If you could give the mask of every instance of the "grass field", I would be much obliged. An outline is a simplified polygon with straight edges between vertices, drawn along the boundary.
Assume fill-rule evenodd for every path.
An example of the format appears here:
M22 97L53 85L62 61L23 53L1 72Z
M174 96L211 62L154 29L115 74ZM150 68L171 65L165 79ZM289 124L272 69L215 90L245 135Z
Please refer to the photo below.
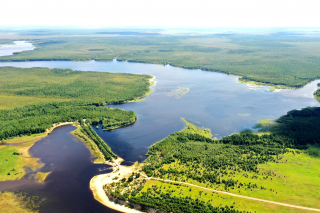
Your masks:
M140 193L146 192L148 188L152 188L152 186L156 186L161 189L161 192L164 193L172 192L172 196L183 197L190 197L193 199L199 199L203 201L211 203L214 206L226 206L224 205L232 206L236 209L242 211L268 213L273 211L275 212L279 212L283 213L290 212L296 213L301 212L309 212L307 211L299 210L292 208L285 207L277 205L254 201L249 200L212 192L212 191L200 189L192 186L176 185L164 182L153 180L149 180L151 181L147 181L144 187Z
M1 145L0 148L0 181L16 180L22 178L25 174L24 166L34 169L39 168L41 165L37 161L39 160L35 158L30 158L29 151L28 153L29 148L33 146L35 142L46 136L46 134L40 134L36 135L20 137L17 137L4 142L12 145Z
M177 181L186 182L205 187L224 191L226 190L232 193L258 198L297 205L316 208L320 208L320 193L320 166L320 146L309 145L309 148L305 150L292 149L288 152L277 157L277 161L258 165L259 172L242 171L238 171L227 169L228 171L220 170L220 178L227 180L231 178L239 182L233 187L226 189L224 185L218 184L211 184L207 182L200 182L182 175L173 176L169 173L161 178L166 179L171 179ZM169 171L177 170L177 173L189 170L188 165L182 164L178 159L174 162L165 164L160 168ZM207 129L197 127L191 124L186 121L187 125L185 129L180 132L194 133L208 137L212 136ZM270 131L270 127L275 125L275 122L268 120L260 120L256 126L259 130ZM206 172L203 162L199 162L197 167L196 172L200 176ZM194 148L194 153L200 147L200 144L190 141ZM222 146L219 144L209 144L205 147L214 146ZM252 187L253 184L257 187ZM168 152L164 150L162 152Z
M320 47L320 38L316 36L301 35L271 34L260 35L244 34L227 34L188 36L156 35L141 35L102 37L98 34L83 31L82 35L86 34L88 36L68 38L70 37L35 38L29 37L29 40L36 46L36 50L23 52L12 56L1 57L0 61L48 60L65 60L84 61L92 59L106 61L116 58L120 60L159 64L168 64L179 67L208 70L243 76L241 81L246 82L254 81L261 84L276 85L279 87L300 87L314 79L319 78L320 54L317 47ZM52 35L56 34L53 30Z
M245 173L229 170L227 175L223 175L224 179L232 178L248 186L255 184L259 187L255 188L241 187L228 188L228 191L232 193L258 198L307 207L320 208L320 196L319 192L320 188L320 169L318 165L320 164L320 153L319 148L311 147L309 149L299 154L285 153L279 163L268 163L259 165L260 174L248 172ZM223 186L214 184L203 183L183 177L175 179L178 181L186 182L205 187L224 191L226 190ZM161 167L164 169L173 169L184 170L178 161ZM318 153L318 157L311 156L309 153L311 151ZM204 172L200 163L198 170L200 174ZM173 179L165 176L164 179ZM260 187L264 187L266 189L261 189Z
M235 194L277 202L301 206L320 209L320 175L320 147L316 141L318 137L318 130L310 127L316 125L319 108L307 108L300 111L294 110L283 116L275 122L268 120L261 120L255 127L264 133L256 133L260 136L255 136L252 132L229 136L220 140L212 141L200 136L211 137L207 130L200 128L188 123L186 128L180 132L171 135L151 147L148 153L149 157L144 163L143 170L148 176L162 179L188 183L215 190L226 191ZM215 193L193 187L174 185L153 180L148 182L140 193L141 200L144 196L144 192L156 197L160 194L168 194L172 197L183 197L203 200L205 203L209 201L213 206L222 205L234 206L234 209L261 212L270 212L270 210L278 212L300 212L301 210L273 205ZM284 150L286 140L293 140L299 143L301 132L310 136L304 138L314 145L309 144L307 149L288 149L277 154L271 154L272 158L266 161L260 161L269 155L267 149L273 153L276 149ZM238 141L242 134L251 136L246 138L248 146ZM265 144L261 146L251 140L256 137L260 142L267 139ZM278 141L283 141L279 146L271 144L274 139ZM152 193L152 185L157 185L157 190ZM250 147L250 151L246 153L242 152L246 147ZM249 168L256 161L256 169ZM161 192L157 191L161 186ZM283 138L284 134L288 138ZM239 159L235 160L237 155Z

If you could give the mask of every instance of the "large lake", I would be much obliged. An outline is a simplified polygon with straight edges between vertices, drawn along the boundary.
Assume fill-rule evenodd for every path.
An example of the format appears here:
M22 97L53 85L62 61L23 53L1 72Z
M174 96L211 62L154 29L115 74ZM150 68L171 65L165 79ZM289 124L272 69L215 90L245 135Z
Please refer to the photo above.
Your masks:
M111 106L137 112L137 121L132 125L111 131L104 131L100 128L96 130L116 154L128 161L143 161L146 157L148 147L172 133L183 129L185 125L181 117L199 126L210 128L215 137L219 138L244 129L251 129L260 119L275 119L293 109L299 109L309 106L319 106L318 102L313 98L313 93L317 88L317 84L320 80L316 80L302 88L291 90L277 90L271 93L267 87L249 87L245 84L238 82L238 77L212 72L197 70L189 70L175 67L138 63L121 62L115 60L107 62L89 61L85 62L57 61L14 62L0 63L0 66L33 67L66 68L83 71L118 72L122 73L149 74L155 76L156 83L151 94L145 101ZM48 201L40 208L41 212L113 212L92 199L92 195L88 187L90 178L97 174L108 172L107 167L103 165L95 165L91 163L92 156L85 146L69 133L74 127L66 126L55 129L51 135L36 143L31 150L32 156L41 158L46 165L41 171L53 171L44 185L37 184L27 178L17 181L0 183L0 191L6 189L27 191L33 194L47 197Z
M181 117L197 125L210 128L215 137L219 138L252 127L261 119L275 119L293 109L300 109L309 106L320 106L313 96L313 92L317 89L317 84L320 80L316 80L302 88L291 90L281 90L270 92L267 87L261 88L252 88L238 81L238 77L214 72L178 68L168 65L164 66L151 64L123 62L114 60L109 62L89 61L85 62L59 61L20 62L0 63L0 66L33 67L66 68L85 71L118 72L122 73L149 74L155 76L156 85L151 88L155 89L145 101L112 106L134 111L138 114L136 123L127 127L111 131L96 130L116 154L128 161L141 161L145 159L148 147L172 133L183 129L185 125Z

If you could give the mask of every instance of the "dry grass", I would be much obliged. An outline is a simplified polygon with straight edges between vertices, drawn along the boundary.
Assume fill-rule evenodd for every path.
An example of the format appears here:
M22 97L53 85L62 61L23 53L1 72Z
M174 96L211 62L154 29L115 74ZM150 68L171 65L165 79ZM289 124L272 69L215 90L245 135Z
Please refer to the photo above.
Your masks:
M20 197L11 192L0 192L0 213L33 213L38 211L34 211L24 208L24 203L21 199Z

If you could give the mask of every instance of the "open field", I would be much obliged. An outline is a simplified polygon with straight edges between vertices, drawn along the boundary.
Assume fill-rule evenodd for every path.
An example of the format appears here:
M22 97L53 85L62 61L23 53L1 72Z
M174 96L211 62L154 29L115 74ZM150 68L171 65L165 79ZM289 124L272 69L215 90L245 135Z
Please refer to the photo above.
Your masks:
M148 159L141 165L141 169L150 177L142 181L124 180L105 186L107 193L119 199L168 211L183 212L185 207L190 211L197 206L204 212L213 211L208 209L225 207L229 210L257 212L270 212L270 210L278 212L291 212L312 211L307 207L320 211L320 192L320 170L318 166L320 162L320 147L317 140L319 136L318 123L320 112L320 108L306 108L302 110L293 110L278 119L275 123L265 120L260 121L257 128L267 128L268 134L257 134L250 132L245 132L225 137L219 140L208 138L208 130L200 128L188 123L185 129L171 135L150 147ZM179 204L188 202L188 207ZM162 181L172 181L172 184ZM182 183L193 184L187 186ZM266 200L262 202L257 199Z
M209 190L200 189L196 187L190 186L172 184L172 183L158 181L154 180L149 180L151 181L147 181L140 193L147 192L148 188L153 189L155 188L160 189L160 192L165 194L170 192L171 196L186 198L184 197L190 197L195 200L198 199L203 201L206 203L210 203L214 206L231 206L235 209L240 211L266 213L273 212L271 211L284 213L287 212L312 212L310 211L292 208L261 202L246 199L213 192Z
M168 64L179 67L215 71L242 76L241 81L253 81L263 84L276 85L279 87L300 87L311 81L320 77L319 73L320 55L317 47L320 45L320 38L316 36L276 34L255 35L245 34L226 34L187 36L140 34L122 36L102 37L100 35L118 35L116 34L100 34L92 31L74 32L82 35L80 37L75 35L71 38L69 37L72 33L62 36L57 36L57 32L52 31L49 35L57 37L47 38L43 38L30 35L28 40L36 46L36 50L23 52L12 56L1 57L0 61L50 60L72 60L76 61L97 60L107 61L114 59L159 64ZM24 35L29 34L25 31Z
M2 159L0 162L0 181L4 181L21 179L25 174L24 167L28 167L34 169L41 167L36 158L31 158L28 151L34 144L36 142L46 136L46 134L37 134L37 135L18 137L5 141L5 143L12 145L0 145L0 159Z

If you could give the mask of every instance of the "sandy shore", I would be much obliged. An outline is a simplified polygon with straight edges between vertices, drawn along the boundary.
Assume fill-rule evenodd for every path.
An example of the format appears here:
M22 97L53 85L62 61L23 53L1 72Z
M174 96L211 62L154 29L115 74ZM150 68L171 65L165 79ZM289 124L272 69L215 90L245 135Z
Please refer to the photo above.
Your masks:
M101 203L109 208L122 212L133 213L141 213L140 211L128 208L110 201L103 188L104 184L109 184L113 182L116 182L124 177L130 176L135 169L135 165L129 167L125 166L121 166L120 163L124 160L120 158L119 158L113 162L108 162L104 163L113 167L113 172L111 173L104 174L95 176L91 179L90 184L90 188L92 191L95 199ZM114 179L115 177L119 177L115 180Z
M50 133L56 128L60 126L67 125L74 125L74 122L60 122L62 123L54 124L53 123L53 127L49 129L45 130L47 131L45 132L49 134Z

